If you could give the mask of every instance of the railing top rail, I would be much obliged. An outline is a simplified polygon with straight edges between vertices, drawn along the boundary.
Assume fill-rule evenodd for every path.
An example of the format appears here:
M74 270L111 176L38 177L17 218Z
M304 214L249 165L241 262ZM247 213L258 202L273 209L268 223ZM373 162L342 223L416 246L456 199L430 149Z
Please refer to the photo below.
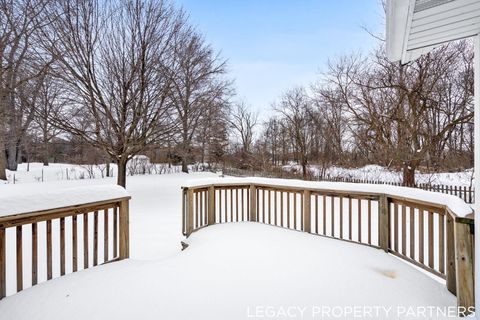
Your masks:
M25 213L2 216L0 218L0 226L9 227L30 223L34 221L43 221L51 219L69 216L81 213L90 212L96 210L100 211L104 209L111 208L113 204L117 204L125 200L130 200L130 196L126 197L118 198L102 201L87 203L83 204L51 209L31 212Z
M41 216L41 215L58 213L66 210L73 211L88 207L104 205L110 203L130 199L130 196L124 188L116 185L105 185L87 186L67 188L55 188L51 189L46 186L40 187L36 184L35 186L30 186L20 189L16 186L10 186L7 188L0 187L0 223L15 218L30 216Z
M473 213L472 207L456 196L412 188L380 184L368 184L337 182L313 181L309 181L289 179L281 179L254 177L236 178L227 177L223 178L207 178L187 181L182 188L190 189L203 188L214 186L216 187L240 185L239 186L251 185L283 189L288 189L293 191L302 190L307 190L330 194L354 196L365 197L378 197L386 195L399 201L410 202L430 207L445 209L454 217L465 218Z

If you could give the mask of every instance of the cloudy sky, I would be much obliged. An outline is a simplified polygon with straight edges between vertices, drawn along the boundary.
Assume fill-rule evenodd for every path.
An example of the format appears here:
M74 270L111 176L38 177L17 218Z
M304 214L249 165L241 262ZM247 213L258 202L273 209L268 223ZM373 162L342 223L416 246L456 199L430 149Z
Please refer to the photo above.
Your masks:
M317 78L329 59L344 54L361 51L367 52L375 46L375 40L361 27L365 27L375 32L383 32L384 26L383 13L380 0L200 0L175 0L190 14L190 20L205 36L215 49L220 50L222 55L229 63L229 75L234 78L238 98L243 99L262 115L270 110L270 106L280 94L289 88L300 85L307 85Z

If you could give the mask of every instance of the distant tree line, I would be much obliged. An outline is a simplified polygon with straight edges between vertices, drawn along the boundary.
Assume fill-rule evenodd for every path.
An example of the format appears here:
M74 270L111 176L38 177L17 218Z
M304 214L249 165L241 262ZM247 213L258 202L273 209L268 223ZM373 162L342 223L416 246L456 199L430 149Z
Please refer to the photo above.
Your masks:
M118 164L117 184L126 185L126 163L136 155L147 154L152 161L181 165L184 172L188 172L188 164L199 162L215 167L226 166L257 170L275 170L291 161L299 164L304 178L309 175L308 166L317 165L322 175L330 165L357 166L372 163L402 170L405 183L413 184L415 170L426 169L432 171L461 169L473 166L473 53L471 45L464 41L439 48L415 61L404 65L388 62L381 42L373 53L367 55L353 54L333 59L315 83L294 87L280 95L272 105L266 119L260 119L245 101L236 101L232 82L228 79L226 62L189 23L185 13L166 0L0 0L0 179L6 179L6 169L15 171L20 162L42 161L46 166L52 161L58 162Z
M341 57L330 62L326 71L316 83L307 88L301 87L294 88L284 93L273 106L274 113L259 129L261 133L255 145L257 166L277 166L293 160L301 165L303 176L308 175L307 164L315 164L324 169L332 165L356 166L369 163L377 164L403 170L403 183L414 184L416 170L423 168L433 171L462 169L473 166L473 51L469 42L461 41L454 44L441 47L415 61L404 65L389 62L382 46L366 57L356 54Z

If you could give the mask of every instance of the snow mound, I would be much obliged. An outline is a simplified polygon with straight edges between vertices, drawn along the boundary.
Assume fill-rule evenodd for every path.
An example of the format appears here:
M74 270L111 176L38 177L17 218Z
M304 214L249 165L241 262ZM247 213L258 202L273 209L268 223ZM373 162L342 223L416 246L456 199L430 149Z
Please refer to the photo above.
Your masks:
M212 178L191 180L187 181L184 187L195 187L212 185L217 184L227 185L246 184L254 184L266 186L275 186L332 190L356 192L363 192L376 195L384 194L446 206L456 215L460 217L465 217L473 212L472 207L456 196L413 188L395 186L379 184L368 184L352 183L316 181L310 181L287 179L277 179L254 177L239 178L229 177L223 178Z
M65 188L60 185L50 185L46 186L41 184L24 184L20 185L0 185L0 216L6 216L65 207L79 205L108 200L129 197L128 193L123 187L115 185L98 185L71 187Z
M341 241L254 223L237 223L211 226L198 231L188 239L189 247L167 259L154 261L129 260L107 264L46 282L6 298L0 302L0 319L39 320L116 319L120 320L141 319L211 320L264 319L268 318L255 315L266 307L273 307L281 313L281 308L298 307L291 312L300 312L300 307L305 313L288 319L340 319L334 315L318 315L319 308L346 308L355 306L384 307L380 314L368 319L413 319L405 313L405 307L413 308L425 306L437 307L441 310L455 306L456 298L446 290L445 286L407 264L380 250ZM432 319L447 318L434 314ZM285 319L288 317L271 317L271 319ZM343 319L354 318L347 315Z

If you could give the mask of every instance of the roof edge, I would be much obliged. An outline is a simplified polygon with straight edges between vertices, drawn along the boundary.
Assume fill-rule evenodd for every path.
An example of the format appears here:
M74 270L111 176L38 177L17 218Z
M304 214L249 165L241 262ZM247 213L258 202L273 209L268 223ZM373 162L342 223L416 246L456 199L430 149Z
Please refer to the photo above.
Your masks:
M407 33L407 27L410 23L412 10L411 5L415 3L415 0L387 0L386 17L386 51L388 59L393 62L402 60Z

